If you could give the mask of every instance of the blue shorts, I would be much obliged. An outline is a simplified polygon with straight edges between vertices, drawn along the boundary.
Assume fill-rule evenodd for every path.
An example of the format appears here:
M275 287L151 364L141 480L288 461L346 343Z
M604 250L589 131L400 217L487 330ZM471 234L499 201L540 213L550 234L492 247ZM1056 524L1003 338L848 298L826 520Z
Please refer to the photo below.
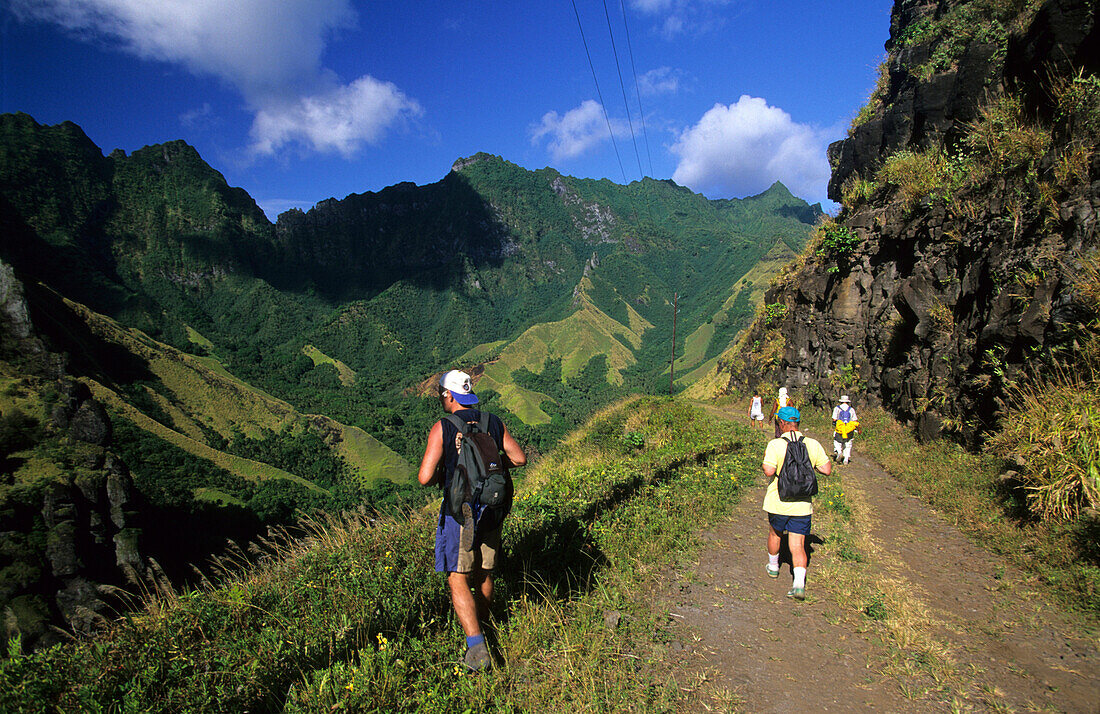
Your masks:
M435 568L437 572L450 573L471 573L479 570L489 572L494 570L500 549L501 533L501 524L493 526L486 522L484 529L480 522L475 530L472 550L464 551L460 549L461 534L465 526L456 519L441 512L437 527L435 545Z
M777 533L781 533L785 531L806 536L810 534L812 516L787 516L768 513L768 519L771 526Z

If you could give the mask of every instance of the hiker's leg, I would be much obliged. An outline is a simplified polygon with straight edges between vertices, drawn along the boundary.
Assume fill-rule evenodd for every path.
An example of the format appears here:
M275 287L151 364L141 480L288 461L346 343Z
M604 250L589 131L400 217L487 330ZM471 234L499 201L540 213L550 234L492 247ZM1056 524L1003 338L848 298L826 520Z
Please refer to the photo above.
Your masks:
M833 442L833 446L834 454L837 458L840 458L842 453L842 446L841 442L834 438Z
M448 574L448 584L450 589L452 602L458 621L466 636L471 637L482 633L478 618L478 605L471 589L468 575L464 573L452 572Z
M493 582L491 573L482 570L469 574L468 581L475 601L479 622L487 622L490 614L490 608L493 592Z
M805 535L788 531L788 546L791 552L792 560L792 567L797 568L806 568L808 560L805 548Z
M767 547L769 555L774 556L778 556L781 546L781 534L778 532L769 524L769 531L767 543Z
M844 446L843 457L846 463L850 458L851 452L854 439L849 439Z

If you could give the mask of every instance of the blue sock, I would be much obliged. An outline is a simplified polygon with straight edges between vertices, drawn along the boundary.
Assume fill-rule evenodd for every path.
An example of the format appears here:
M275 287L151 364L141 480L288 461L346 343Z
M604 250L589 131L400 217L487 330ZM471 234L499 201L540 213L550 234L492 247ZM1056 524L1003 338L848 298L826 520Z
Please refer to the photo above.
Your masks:
M480 643L483 643L485 639L483 634L477 634L479 635L469 636L466 637L466 643L468 648L472 647Z

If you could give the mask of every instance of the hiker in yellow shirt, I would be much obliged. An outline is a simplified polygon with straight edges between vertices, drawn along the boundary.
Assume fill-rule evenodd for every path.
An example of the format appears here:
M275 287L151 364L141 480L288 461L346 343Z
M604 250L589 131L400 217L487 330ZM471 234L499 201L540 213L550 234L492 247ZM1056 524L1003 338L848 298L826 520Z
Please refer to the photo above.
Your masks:
M779 574L779 556L782 533L787 532L789 549L791 553L793 582L786 596L800 600L805 599L805 582L808 559L805 548L805 538L810 532L813 508L811 500L784 501L780 499L777 476L782 468L788 445L802 437L810 463L816 471L826 476L832 472L830 459L819 442L802 434L799 430L800 413L795 407L787 406L778 410L777 419L781 429L781 437L771 440L766 448L762 466L763 474L770 479L762 508L768 514L769 528L767 543L768 556L767 575L776 579Z

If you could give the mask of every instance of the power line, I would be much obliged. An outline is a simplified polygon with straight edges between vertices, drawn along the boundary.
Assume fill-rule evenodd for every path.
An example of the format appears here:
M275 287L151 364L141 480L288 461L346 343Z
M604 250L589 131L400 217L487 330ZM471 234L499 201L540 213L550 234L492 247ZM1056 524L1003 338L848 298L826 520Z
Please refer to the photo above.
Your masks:
M634 150L636 155L640 176L640 178L644 178L644 171L642 166L632 123L630 108L623 80L611 23L606 0L603 0L603 5L608 28L619 81L623 97Z
M625 0L620 0L620 3L623 15L623 20L632 72L634 78L639 107L639 116L643 131L643 135L647 152L647 157L651 177L653 174L653 167L648 138L644 117L644 112L642 108L640 88L633 55L625 4Z
M627 181L624 168L617 147L607 111L606 104L603 99L589 49L586 41L575 0L571 0L579 29L586 53L602 109L619 166L623 176L624 185Z

